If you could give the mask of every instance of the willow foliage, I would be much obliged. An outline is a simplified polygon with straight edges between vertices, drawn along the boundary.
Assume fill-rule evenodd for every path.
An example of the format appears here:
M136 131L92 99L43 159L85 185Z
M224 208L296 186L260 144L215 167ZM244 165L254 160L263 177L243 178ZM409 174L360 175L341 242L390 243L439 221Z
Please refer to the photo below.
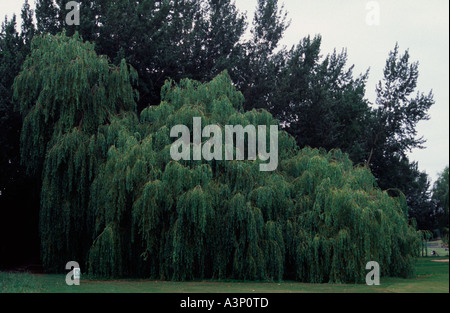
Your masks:
M259 280L293 279L304 282L363 282L366 274L365 265L370 261L379 261L383 275L407 277L412 274L414 257L419 249L420 238L404 216L405 204L401 197L394 198L377 188L375 180L367 168L354 167L348 156L338 150L327 152L314 149L298 149L294 139L284 132L279 133L280 164L276 172L260 172L260 161L172 161L169 150L174 140L170 135L170 128L183 123L192 131L194 117L200 117L203 125L219 125L223 131L226 125L278 125L277 121L266 111L243 112L243 95L235 89L228 74L223 73L205 85L191 80L167 81L161 91L162 105L145 109L138 118L134 112L133 92L130 82L134 75L123 62L120 68L111 67L104 58L95 56L91 46L63 36L43 37L34 42L35 47L16 83L16 91L25 119L23 134L24 156L36 160L44 158L41 225L43 258L47 268L62 268L67 261L76 257L94 275L115 277L120 276L149 277L170 280L186 280L202 278Z
M130 82L136 79L136 73L123 62L119 67L111 66L106 58L97 56L92 44L84 43L77 34L69 38L63 33L56 36L46 35L35 37L32 43L32 49L14 83L14 95L24 118L21 135L21 145L22 161L30 172L42 172L42 180L40 226L42 258L46 268L52 270L61 269L62 260L69 260L83 259L88 251L93 231L93 212L88 210L90 185L106 156L106 152L118 136L102 130L102 125L114 125L115 115L134 111L136 94Z

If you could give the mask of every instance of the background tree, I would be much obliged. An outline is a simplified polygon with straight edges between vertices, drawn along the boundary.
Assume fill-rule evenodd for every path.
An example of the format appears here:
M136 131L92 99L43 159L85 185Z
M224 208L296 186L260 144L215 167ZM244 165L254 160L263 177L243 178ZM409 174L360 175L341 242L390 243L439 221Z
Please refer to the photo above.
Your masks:
M448 245L449 213L449 167L447 166L441 174L436 182L433 187L433 195L432 197L436 204L438 212L438 225L442 236L447 236L447 243Z
M14 16L9 22L6 18L2 26L0 37L0 102L1 118L0 120L2 128L1 142L2 146L1 159L2 164L1 171L7 171L12 168L10 165L18 159L14 157L16 150L15 139L18 135L17 128L20 124L20 116L15 114L12 99L12 92L11 87L13 83L15 76L19 73L21 64L23 57L23 43L16 29L16 17ZM11 174L2 173L1 178L10 178ZM5 186L8 181L3 181L1 186Z
M28 2L28 0L25 0L21 13L22 22L21 29L21 36L23 41L25 45L28 49L30 48L31 44L31 41L34 36L36 32L35 26L33 20L34 15L34 11L31 8ZM29 50L25 53L28 54Z
M20 114L14 108L12 85L16 76L20 72L21 66L29 49L29 41L33 34L33 24L30 24L30 18L32 14L26 2L22 10L22 32L18 33L16 27L16 19L14 15L11 20L5 19L0 32L0 130L0 144L2 148L0 152L0 252L0 267L10 266L22 262L39 263L39 243L38 222L40 178L26 175L25 169L21 166L20 157L20 132L22 121Z
M249 41L245 43L246 49L246 56L242 57L242 62L238 71L239 75L236 80L237 86L243 93L246 99L244 106L248 110L255 108L268 108L267 103L273 101L273 96L276 92L276 81L283 64L285 51L276 51L283 36L290 23L287 19L287 14L283 6L280 8L277 0L258 0L251 30L252 37Z
M414 95L417 85L419 62L410 62L410 56L408 51L401 55L397 43L394 50L390 52L384 71L384 77L377 87L376 107L368 112L366 122L367 128L367 156L363 159L377 178L378 185L383 189L400 189L405 193L413 216L417 218L422 215L418 223L429 230L436 223L430 220L434 215L433 210L430 206L429 184L424 174L417 170L417 164L410 162L407 155L412 149L423 148L425 140L417 136L417 125L420 121L429 120L428 111L434 103L432 91L427 95L418 92Z
M250 40L244 39L244 35L247 28L246 16L238 11L232 0L180 0L170 1L148 0L136 2L127 0L111 1L92 0L88 1L81 1L81 26L69 26L65 24L65 4L70 0L40 0L37 5L38 29L53 34L64 29L69 36L78 31L85 40L95 41L97 53L108 55L116 65L123 57L138 71L140 79L138 87L141 95L138 105L139 112L149 105L158 105L160 100L160 89L168 77L177 81L184 78L190 78L202 81L208 81L224 70L228 70L235 83L243 92L247 99L246 108L251 109L267 99L267 95L274 90L273 79L277 75L282 59L282 53L274 53L289 23L285 20L287 13L279 7L278 0L259 0L251 31L253 36Z
M410 63L410 58L408 50L400 56L398 43L392 52L390 52L384 71L384 80L379 82L377 89L377 94L376 105L379 107L373 111L374 125L370 143L369 144L370 152L366 163L376 172L377 168L375 160L382 155L398 155L402 157L415 148L422 148L425 141L423 138L417 138L417 133L416 126L421 121L430 119L427 113L434 103L432 91L427 96L419 93L414 97L410 98L417 86L417 81L419 74L418 68L419 62Z
M36 0L36 10L37 30L40 34L45 33L55 34L61 31L63 27L59 20L60 12L60 8L56 6L56 3L52 0Z
M365 85L367 78L367 73L357 78L353 78L352 67L346 69L347 57L345 50L340 54L335 52L320 60L320 51L321 37L317 36L313 38L307 37L296 47L292 48L286 56L286 63L278 76L276 92L268 110L276 116L287 131L294 136L301 147L308 146L315 148L324 148L328 150L335 148L339 148L353 156L360 154L364 147L362 142L363 138L365 117L368 110L368 104L365 98Z
M410 163L407 159L403 159L395 165L395 177L399 179L390 184L394 185L405 194L409 208L409 217L414 218L417 223L417 229L424 230L433 233L438 229L438 212L432 200L432 195L430 186L431 184L427 174L419 170L417 162Z
M138 71L140 79L138 87L141 95L138 107L138 112L150 105L158 105L160 100L160 90L166 79L171 78L177 80L188 77L203 80L208 80L227 68L237 69L236 62L243 51L239 43L245 29L245 18L237 10L230 0L205 0L199 1L187 0L165 1L150 0L135 2L121 0L112 2L91 1L91 6L94 7L96 26L92 26L99 37L93 39L97 44L96 50L101 54L108 55L115 64L124 57ZM79 30L84 39L92 37L92 30L88 27Z

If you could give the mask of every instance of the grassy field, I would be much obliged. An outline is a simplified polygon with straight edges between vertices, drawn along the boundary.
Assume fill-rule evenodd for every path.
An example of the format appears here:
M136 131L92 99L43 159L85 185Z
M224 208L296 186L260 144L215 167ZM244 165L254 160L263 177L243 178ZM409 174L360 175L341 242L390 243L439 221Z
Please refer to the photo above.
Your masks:
M416 265L416 277L411 279L387 278L381 280L381 286L349 285L322 284L318 285L292 282L274 283L217 282L213 281L189 282L185 283L138 280L124 280L104 281L82 280L80 286L66 286L64 275L44 275L22 274L0 273L0 292L27 293L157 293L449 293L449 263L433 261L446 259L442 258L420 258Z

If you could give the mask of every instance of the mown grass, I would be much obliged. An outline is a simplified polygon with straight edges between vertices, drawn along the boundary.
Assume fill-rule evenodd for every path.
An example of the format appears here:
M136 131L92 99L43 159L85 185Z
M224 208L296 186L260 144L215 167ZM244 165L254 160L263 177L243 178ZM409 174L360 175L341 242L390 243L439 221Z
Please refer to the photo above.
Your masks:
M0 292L20 293L24 292L55 293L449 293L449 263L432 262L443 258L420 258L416 265L416 277L411 279L387 278L381 280L381 286L322 284L306 284L293 282L271 283L233 282L202 281L181 283L177 282L166 282L142 280L114 280L110 281L82 280L80 286L67 286L65 282L65 275L41 275L0 273Z
M44 287L45 281L41 279L41 277L27 273L8 273L0 272L0 293L37 293L46 291L46 288Z

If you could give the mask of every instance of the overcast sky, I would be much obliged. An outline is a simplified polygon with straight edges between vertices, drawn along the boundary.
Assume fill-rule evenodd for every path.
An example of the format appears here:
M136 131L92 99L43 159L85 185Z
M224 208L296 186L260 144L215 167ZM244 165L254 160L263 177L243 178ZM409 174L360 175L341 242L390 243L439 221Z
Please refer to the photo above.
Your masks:
M322 34L322 54L332 53L335 48L339 51L346 47L350 64L355 64L355 75L364 72L370 68L370 74L367 89L367 100L375 102L375 86L381 78L388 54L398 41L401 52L409 49L412 61L420 61L418 86L417 90L426 93L433 89L436 103L430 112L431 120L420 123L418 129L419 135L427 140L426 149L413 151L411 159L418 162L421 170L427 172L433 181L449 162L449 0L381 0L377 1L353 0L283 0L291 25L281 43L289 48L308 35ZM20 16L20 10L24 0L0 0L0 18L15 13ZM257 0L236 0L237 7L243 11L247 11L249 21L253 16ZM366 21L369 13L371 18L376 11L367 9L369 2L375 2L379 7L379 25L369 25ZM30 5L34 6L34 0L29 0Z
M423 136L427 140L426 149L412 151L411 160L418 161L420 170L427 172L433 181L449 162L449 0L379 0L380 17L378 26L369 26L366 22L367 15L373 11L366 9L366 4L374 1L356 0L283 0L291 24L282 43L289 48L307 35L322 34L322 54L332 53L335 48L339 51L347 47L349 65L355 64L355 75L370 69L366 98L375 103L375 86L382 77L388 54L398 41L401 52L409 49L411 60L420 62L419 73L418 90L427 94L432 89L436 103L430 111L431 121L421 122L418 127L419 136ZM253 17L256 0L235 0L238 7L248 12L248 17Z

